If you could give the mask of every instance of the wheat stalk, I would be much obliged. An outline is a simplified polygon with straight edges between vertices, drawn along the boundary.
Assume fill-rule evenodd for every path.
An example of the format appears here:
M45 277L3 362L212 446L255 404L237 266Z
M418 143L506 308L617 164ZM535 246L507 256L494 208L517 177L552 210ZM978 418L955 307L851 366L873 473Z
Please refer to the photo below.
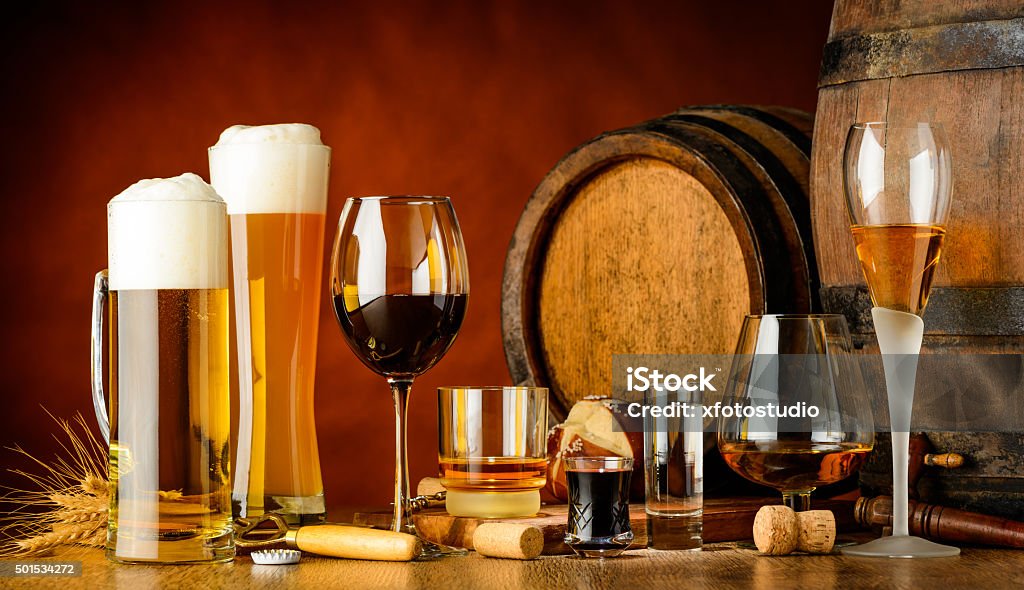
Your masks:
M58 425L64 437L54 436L63 452L48 463L37 458L18 446L9 449L28 459L42 470L38 474L15 469L8 470L21 476L29 483L29 490L2 486L6 493L0 497L0 501L14 507L8 511L0 513L0 534L9 539L0 547L0 557L31 556L47 553L60 546L104 547L106 539L106 529L109 500L109 483L106 476L107 450L96 438L81 415L77 414L72 421L57 418L47 412Z

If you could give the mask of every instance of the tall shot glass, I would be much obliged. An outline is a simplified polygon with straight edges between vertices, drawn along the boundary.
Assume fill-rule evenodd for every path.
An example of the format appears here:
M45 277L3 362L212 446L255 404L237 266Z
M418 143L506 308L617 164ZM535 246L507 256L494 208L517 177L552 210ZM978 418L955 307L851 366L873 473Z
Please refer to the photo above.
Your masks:
M676 391L651 391L645 394L645 405L668 408L677 403L686 405L690 415L669 417L662 415L655 417L649 414L644 416L645 508L647 517L648 547L663 550L700 550L702 546L703 490L703 423L699 398L700 392Z

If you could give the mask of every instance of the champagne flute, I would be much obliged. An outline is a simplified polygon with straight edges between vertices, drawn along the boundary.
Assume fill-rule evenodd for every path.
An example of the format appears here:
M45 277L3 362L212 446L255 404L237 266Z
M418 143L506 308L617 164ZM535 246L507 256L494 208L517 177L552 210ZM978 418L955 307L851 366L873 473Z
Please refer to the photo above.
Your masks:
M406 409L413 380L436 364L451 346L463 321L467 308L469 281L464 242L452 205L447 197L425 196L385 196L348 199L341 214L331 260L331 295L337 319L350 347L366 366L387 379L394 399L396 438L396 468L392 530L417 535L411 515L410 490L406 450ZM424 557L463 552L424 541Z
M725 462L738 474L753 482L775 488L782 493L783 503L797 511L810 510L810 493L817 487L841 481L856 472L873 448L874 430L871 408L865 397L860 364L856 358L845 318L840 315L779 315L747 316L743 324L722 406L733 410L719 413L718 446Z
M844 184L857 252L873 302L872 315L882 357L889 405L893 458L893 535L843 550L846 555L885 557L941 557L958 555L960 549L909 536L908 497L909 437L917 363L924 331L923 315L945 236L945 223L951 200L951 155L943 126L924 122L899 125L884 123L862 123L853 125L848 133L844 155Z

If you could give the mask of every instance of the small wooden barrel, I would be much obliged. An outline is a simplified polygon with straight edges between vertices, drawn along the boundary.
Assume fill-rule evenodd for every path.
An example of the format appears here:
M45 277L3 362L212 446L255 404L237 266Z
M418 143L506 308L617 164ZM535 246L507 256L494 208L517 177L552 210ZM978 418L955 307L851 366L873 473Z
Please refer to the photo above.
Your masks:
M824 311L846 314L858 343L873 343L869 297L851 238L842 177L843 147L850 125L864 121L929 121L943 123L950 139L953 164L953 198L944 247L925 317L926 349L1024 352L1024 199L1024 101L1024 4L1015 0L968 0L956 2L873 0L837 0L821 69L811 172L812 215Z
M950 139L953 165L953 198L944 248L925 316L925 349L931 352L992 353L1024 353L1024 177L1024 101L1024 4L1015 0L966 0L952 3L926 0L837 0L821 69L811 172L812 213L823 308L828 312L846 314L856 342L877 353L870 314L871 304L849 229L842 178L843 147L849 126L858 121L930 121L943 123ZM1024 441L1018 433L928 433L938 452L959 452L968 457L968 465L953 471L926 470L918 487L927 501L1016 518L1024 516L1019 504L1024 492ZM861 486L868 495L892 488L887 436L877 448L884 452L861 469ZM995 389L976 392L979 403L1005 404L1008 411L1020 403L1014 391ZM944 376L919 375L918 392L929 391L933 379L941 385Z
M812 119L807 113L777 107L711 106L690 108L629 128L601 135L572 151L544 178L528 202L516 228L506 260L502 312L506 357L514 381L551 387L551 413L562 420L574 402L588 395L610 395L613 354L732 354L744 316L749 313L801 313L814 309L818 283L811 242L807 187Z

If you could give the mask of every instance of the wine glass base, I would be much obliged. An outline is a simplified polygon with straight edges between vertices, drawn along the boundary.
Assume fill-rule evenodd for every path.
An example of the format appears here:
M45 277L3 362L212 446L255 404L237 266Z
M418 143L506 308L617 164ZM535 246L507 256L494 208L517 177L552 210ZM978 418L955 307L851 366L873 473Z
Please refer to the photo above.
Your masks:
M883 537L864 544L841 548L842 555L861 557L916 558L949 557L959 556L960 548L938 544L919 537L901 535L895 536Z
M425 561L449 557L460 557L469 555L467 549L437 544L420 538L422 546L420 555L415 558L415 561Z

